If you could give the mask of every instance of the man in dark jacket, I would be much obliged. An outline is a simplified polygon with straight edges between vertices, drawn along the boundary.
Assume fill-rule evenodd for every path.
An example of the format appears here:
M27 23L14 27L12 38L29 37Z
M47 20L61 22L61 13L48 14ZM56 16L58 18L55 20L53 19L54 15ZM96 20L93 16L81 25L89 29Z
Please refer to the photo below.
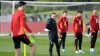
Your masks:
M50 56L54 56L52 54L53 44L55 43L58 56L60 56L60 47L58 41L58 36L57 27L55 19L56 19L56 13L52 13L51 16L51 18L47 20L49 21L47 22L45 31L48 31L50 44L49 46L49 50Z

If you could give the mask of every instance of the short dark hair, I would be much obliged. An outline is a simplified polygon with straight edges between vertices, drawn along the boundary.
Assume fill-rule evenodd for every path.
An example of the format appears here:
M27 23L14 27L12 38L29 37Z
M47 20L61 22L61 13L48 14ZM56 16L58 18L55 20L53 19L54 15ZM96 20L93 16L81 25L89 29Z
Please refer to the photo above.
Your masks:
M91 9L93 10L97 10L97 8L95 7L93 8Z
M26 2L20 1L19 3L19 7L23 6L21 5L26 5Z
M67 13L67 11L63 11L63 13Z
M79 10L78 8L77 13L83 13L83 12L80 8Z
M54 11L52 14L56 14Z

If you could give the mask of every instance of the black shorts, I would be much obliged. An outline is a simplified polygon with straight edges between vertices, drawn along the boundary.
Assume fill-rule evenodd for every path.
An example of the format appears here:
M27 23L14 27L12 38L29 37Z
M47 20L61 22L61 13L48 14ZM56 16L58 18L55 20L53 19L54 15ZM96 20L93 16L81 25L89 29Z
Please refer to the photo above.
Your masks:
M20 43L22 42L28 45L31 43L27 35L25 34L21 34L23 35L15 36L14 35L13 40L15 49L20 48Z
M75 37L80 40L83 36L84 35L80 32L76 33L76 36Z
M62 38L66 38L66 32L60 33L62 36Z

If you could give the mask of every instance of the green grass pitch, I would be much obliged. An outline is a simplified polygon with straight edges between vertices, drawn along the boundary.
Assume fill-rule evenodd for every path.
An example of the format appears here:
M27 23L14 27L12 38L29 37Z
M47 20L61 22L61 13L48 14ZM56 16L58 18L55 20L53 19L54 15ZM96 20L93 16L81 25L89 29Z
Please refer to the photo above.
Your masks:
M90 43L90 38L84 36L83 39L83 47L82 45L83 51L87 52L84 54L75 54L74 51L74 37L67 37L66 40L66 50L67 48L68 52L64 53L61 52L61 56L100 56L100 38L98 38L96 43L95 50L97 53L95 54L90 54L89 51L90 47L89 49ZM0 35L0 56L14 56L15 53L14 52L13 42L11 37L3 36L2 38ZM49 50L48 52L49 47L49 43L48 38L47 36L37 36L36 39L37 47L36 51L35 56L49 56ZM53 51L53 55L56 56L57 56L56 49L54 45ZM23 54L23 44L21 44L21 56L25 56ZM27 45L27 56L29 56L29 51L30 49Z

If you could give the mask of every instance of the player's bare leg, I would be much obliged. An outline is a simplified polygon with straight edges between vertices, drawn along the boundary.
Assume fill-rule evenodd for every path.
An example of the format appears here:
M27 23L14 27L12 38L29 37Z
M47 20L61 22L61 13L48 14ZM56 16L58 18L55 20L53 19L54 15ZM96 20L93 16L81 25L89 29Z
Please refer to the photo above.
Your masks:
M30 54L30 56L34 56L36 48L36 44L35 43L33 44L28 45L31 47Z
M20 56L20 48L16 49L15 50L15 56Z

